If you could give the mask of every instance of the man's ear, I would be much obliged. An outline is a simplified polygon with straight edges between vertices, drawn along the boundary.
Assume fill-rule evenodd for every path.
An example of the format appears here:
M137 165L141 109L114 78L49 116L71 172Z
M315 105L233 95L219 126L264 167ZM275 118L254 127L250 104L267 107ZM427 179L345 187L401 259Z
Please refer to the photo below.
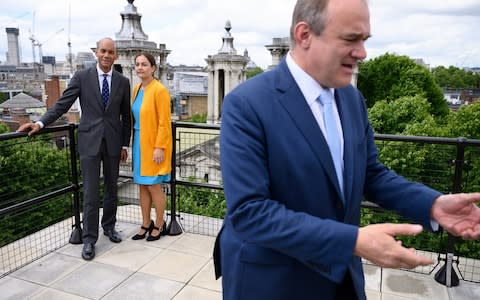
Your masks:
M302 21L302 22L297 23L294 29L294 36L296 45L302 48L309 48L310 46L312 34L310 27L307 23Z

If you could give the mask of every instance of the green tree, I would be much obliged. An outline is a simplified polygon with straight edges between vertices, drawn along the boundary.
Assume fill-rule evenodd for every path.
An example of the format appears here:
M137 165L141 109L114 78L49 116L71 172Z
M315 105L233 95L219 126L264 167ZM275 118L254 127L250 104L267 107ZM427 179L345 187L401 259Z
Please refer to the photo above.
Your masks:
M0 122L0 134L1 134L9 132L9 127L4 123Z
M366 99L368 107L372 107L377 101L385 100L390 103L403 96L415 96L420 95L425 97L430 104L430 113L435 116L443 116L447 115L449 110L441 89L436 83L432 74L424 67L417 64L407 56L400 56L388 53L371 60L363 62L359 65L358 88L362 92Z
M0 103L2 103L7 100L9 99L8 94L1 92L0 93Z
M408 126L417 123L428 122L432 122L433 118L430 112L430 103L422 96L403 96L391 102L384 100L377 101L369 110L369 118L373 128L376 133L393 134L402 134Z
M451 66L447 68L443 66L435 67L431 71L438 85L444 88L462 89L473 88L480 88L480 74L474 73L473 72L464 70L454 66Z
M191 122L196 123L206 123L207 115L207 113L196 113L198 114L193 114L191 117Z
M452 135L456 137L464 137L472 139L480 139L480 102L476 102L469 105L465 105L460 108L454 115L451 122L452 122L450 126L452 131Z
M259 67L257 67L253 69L247 71L246 74L247 79L255 76L261 73L263 73L263 69Z
M31 137L0 142L0 207L4 208L50 192L56 189L68 186L71 182L69 152L69 148L58 149L48 137L44 141L38 137ZM70 195L63 195L39 204L34 210L27 210L5 216L0 222L0 247L10 242L37 231L70 216L72 212L72 201Z

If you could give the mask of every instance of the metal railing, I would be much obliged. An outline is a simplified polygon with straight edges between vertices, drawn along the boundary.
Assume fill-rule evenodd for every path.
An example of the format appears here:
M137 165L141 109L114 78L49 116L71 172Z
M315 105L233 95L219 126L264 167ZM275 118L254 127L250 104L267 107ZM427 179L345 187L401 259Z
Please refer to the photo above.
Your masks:
M32 170L3 170L4 160L12 157L11 152L20 152L24 149L35 148L34 143L48 145L65 158L65 170L53 174L39 170L35 174L35 184L43 183L43 188L27 193L22 192L6 194L0 190L0 232L14 232L9 236L0 235L1 277L67 243L81 243L81 175L78 168L74 124L43 129L35 138L26 138L24 133L12 133L0 135L0 186L14 182L18 186L32 184L24 178L31 178ZM216 235L221 226L226 209L220 170L219 126L173 122L174 154L172 164L171 182L165 189L169 201L167 213L170 217L168 228L170 235L177 235L185 231L210 235ZM386 135L375 135L380 157L385 164L403 176L426 184L446 193L473 191L480 189L480 183L477 178L480 170L480 141L476 140ZM437 265L429 268L418 268L413 271L429 274L437 269L436 280L448 286L455 286L458 282L458 272L463 280L480 282L480 265L476 259L480 254L480 244L466 244L444 233L434 237L436 242L434 250L424 250L437 260ZM121 166L119 185L119 203L118 220L138 224L141 219L138 204L138 191L131 179L131 163ZM45 223L42 228L31 228L28 223L30 216L42 210L66 201L70 204L68 212ZM363 225L381 221L406 222L400 218L366 202L362 210ZM408 244L423 245L432 242L432 234L426 233L404 242ZM472 256L458 257L455 250L458 245L471 247ZM64 179L52 184L43 179L52 176ZM50 245L34 247L27 244L37 240ZM28 160L28 153L17 158ZM19 229L18 223L25 224L26 229ZM49 228L56 228L51 233L44 233ZM27 245L21 251L18 245ZM43 250L32 253L36 247ZM438 270L438 266L444 261L444 265Z

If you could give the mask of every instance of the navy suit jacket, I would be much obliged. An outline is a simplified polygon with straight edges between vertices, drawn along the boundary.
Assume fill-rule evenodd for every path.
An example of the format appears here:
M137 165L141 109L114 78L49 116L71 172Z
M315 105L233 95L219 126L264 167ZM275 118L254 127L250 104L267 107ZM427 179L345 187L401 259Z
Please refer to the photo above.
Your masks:
M338 285L349 270L359 300L365 298L363 269L360 258L353 255L359 224L361 201L364 196L383 207L393 210L430 229L430 208L440 193L420 184L410 182L391 171L378 161L373 132L368 120L364 97L352 86L336 89L335 96L344 133L344 171L345 205L341 198L334 167L326 141L306 101L283 60L276 68L244 82L224 98L220 139L222 172L228 211L219 237L215 255L217 267L221 265L224 299L333 299Z

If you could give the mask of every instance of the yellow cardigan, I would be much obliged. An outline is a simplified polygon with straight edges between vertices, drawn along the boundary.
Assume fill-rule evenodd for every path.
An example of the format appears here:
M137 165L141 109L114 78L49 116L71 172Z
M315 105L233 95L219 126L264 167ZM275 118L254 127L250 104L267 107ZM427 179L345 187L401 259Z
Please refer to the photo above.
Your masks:
M158 80L154 79L144 88L144 96L140 112L140 163L141 165L140 176L153 176L170 174L171 170L172 148L172 136L170 106L170 96L168 91ZM153 154L154 148L160 148L164 149L164 161L159 164L154 163L153 158ZM142 84L135 85L132 101L133 103Z

